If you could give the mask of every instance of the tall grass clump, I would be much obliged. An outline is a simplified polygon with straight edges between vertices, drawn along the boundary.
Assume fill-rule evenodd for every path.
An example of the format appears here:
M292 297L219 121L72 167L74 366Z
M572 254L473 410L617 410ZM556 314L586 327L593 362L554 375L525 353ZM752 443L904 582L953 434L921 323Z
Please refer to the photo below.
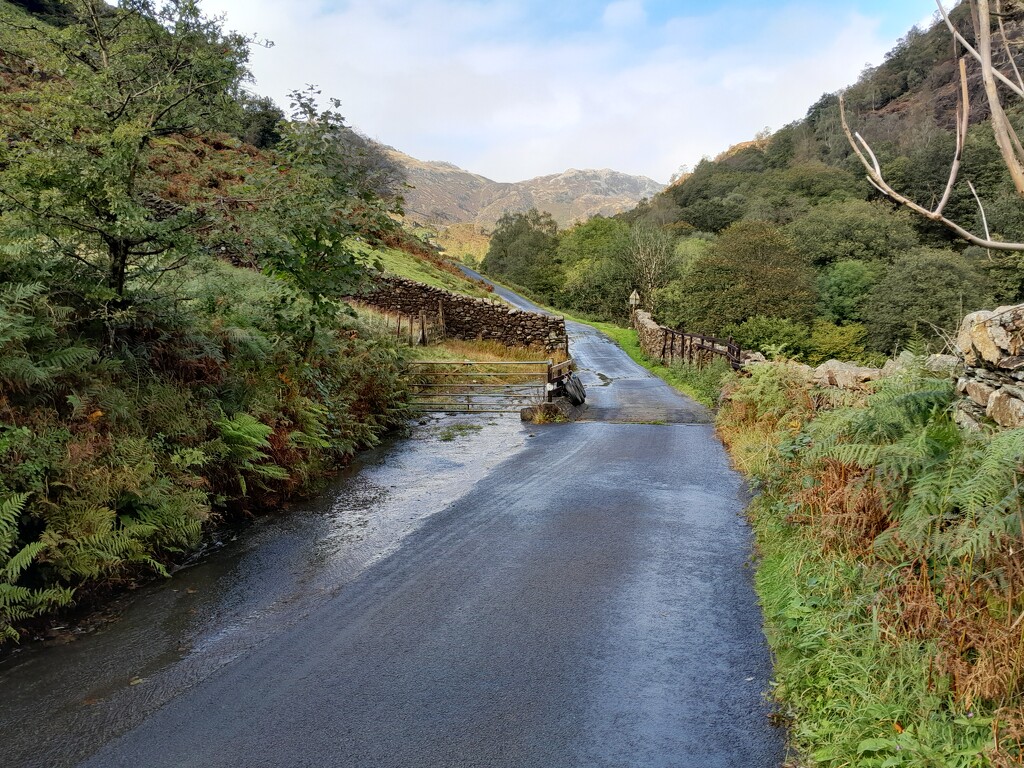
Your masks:
M727 394L718 424L738 463L763 491L750 510L761 556L756 582L765 614L766 632L776 658L775 689L783 714L790 718L793 745L806 764L830 766L970 766L1019 764L1024 723L1024 570L1018 562L1023 543L1020 479L1024 466L1024 429L984 435L961 430L953 420L953 383L913 367L883 381L871 395L839 397L811 386L791 366L761 365Z

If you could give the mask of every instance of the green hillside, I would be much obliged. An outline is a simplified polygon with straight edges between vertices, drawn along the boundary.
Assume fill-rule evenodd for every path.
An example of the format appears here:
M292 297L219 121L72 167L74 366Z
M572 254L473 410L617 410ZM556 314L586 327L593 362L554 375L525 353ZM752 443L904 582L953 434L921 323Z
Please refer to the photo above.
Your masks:
M678 183L626 214L558 231L540 219L508 218L496 230L483 269L525 287L564 309L614 319L625 318L627 296L635 287L662 322L671 326L735 336L743 345L770 352L781 350L812 363L830 357L877 359L916 339L938 350L966 310L1024 299L1024 272L1016 256L971 246L950 231L886 199L869 184L842 130L838 94L825 94L800 121L699 164ZM958 76L947 29L941 24L928 31L911 30L878 67L870 68L844 93L849 120L876 152L886 180L908 197L930 207L942 197L954 151ZM960 176L946 207L946 215L975 232L984 231L979 208L967 183L972 183L981 199L993 239L1024 240L1024 212L993 139L978 66L967 66L972 124L966 139ZM1005 6L1004 25L1012 40L1020 39L1022 11L1018 3ZM952 15L970 41L974 37L964 3ZM1020 99L1008 99L1009 118L1017 125L1024 125Z
M189 3L113 7L97 2L0 2L0 119L6 140L0 144L0 642L15 639L35 618L80 599L173 569L200 545L204 528L226 517L253 514L306 491L405 418L400 351L387 336L353 318L343 299L360 290L374 269L374 250L394 270L446 280L455 276L427 268L406 252L431 251L397 224L402 174L312 89L293 94L293 112L286 117L269 101L245 93L250 40L227 32Z

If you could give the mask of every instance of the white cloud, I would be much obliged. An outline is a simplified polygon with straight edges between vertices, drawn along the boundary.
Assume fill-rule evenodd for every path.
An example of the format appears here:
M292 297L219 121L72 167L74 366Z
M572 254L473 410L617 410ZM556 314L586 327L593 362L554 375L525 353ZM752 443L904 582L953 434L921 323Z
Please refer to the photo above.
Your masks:
M766 125L777 127L800 117L817 98L855 80L865 60L879 62L893 41L881 39L877 22L863 16L799 7L775 7L744 23L760 30L758 36L738 42L731 33L736 20L725 11L676 18L656 29L649 19L644 27L642 3L623 0L606 5L601 22L617 26L614 34L602 27L554 35L528 34L538 26L537 12L514 0L350 0L333 6L314 0L205 0L207 11L227 13L229 27L275 40L273 49L254 49L252 60L258 90L284 102L285 92L317 82L327 96L338 96L348 122L375 138L424 160L445 160L504 182L573 168L608 167L665 180L680 166L749 138Z
M603 24L607 27L612 29L626 27L631 27L643 24L647 20L642 0L617 0L608 5L604 10L602 17Z

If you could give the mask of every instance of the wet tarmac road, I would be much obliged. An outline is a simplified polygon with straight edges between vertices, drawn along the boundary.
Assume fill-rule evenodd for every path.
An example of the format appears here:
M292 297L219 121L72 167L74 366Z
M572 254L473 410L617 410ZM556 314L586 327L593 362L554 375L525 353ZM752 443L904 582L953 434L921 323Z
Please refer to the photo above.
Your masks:
M367 459L360 474L340 480L329 498L245 534L239 543L132 603L119 623L69 646L31 650L0 668L0 751L16 765L155 766L729 766L756 768L782 764L782 734L769 725L764 699L770 668L751 582L749 532L742 518L745 491L709 426L706 412L651 377L593 329L571 325L573 352L583 369L593 421L530 428L502 418L450 443L439 441L426 425L417 439L397 444Z

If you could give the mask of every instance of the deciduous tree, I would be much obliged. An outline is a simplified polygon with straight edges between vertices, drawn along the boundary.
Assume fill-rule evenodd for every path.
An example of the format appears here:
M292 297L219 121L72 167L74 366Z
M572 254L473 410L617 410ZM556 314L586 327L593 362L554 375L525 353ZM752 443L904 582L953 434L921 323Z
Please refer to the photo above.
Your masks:
M100 0L73 0L68 26L57 28L0 5L0 55L13 71L11 87L0 98L0 123L8 140L0 143L0 223L8 239L36 238L86 285L122 299L134 279L152 279L182 264L194 250L197 232L212 211L200 204L177 203L167 192L169 181L154 169L162 141L170 136L226 126L238 109L232 97L247 74L248 40L223 30L220 21L204 16L192 0L170 0L159 5L149 0L123 0L116 10Z

